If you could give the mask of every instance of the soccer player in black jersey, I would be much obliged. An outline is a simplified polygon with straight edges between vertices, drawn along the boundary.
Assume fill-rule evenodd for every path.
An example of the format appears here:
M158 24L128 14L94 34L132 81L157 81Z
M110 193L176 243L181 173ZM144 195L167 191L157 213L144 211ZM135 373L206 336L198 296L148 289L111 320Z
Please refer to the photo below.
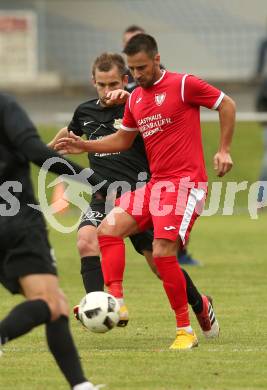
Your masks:
M44 219L40 211L29 206L36 203L30 176L30 161L41 167L47 159L55 157L63 161L59 154L47 147L40 139L34 126L20 105L12 97L0 93L0 283L13 294L22 293L27 300L15 306L7 316L0 321L0 355L2 346L8 342L28 332L38 325L45 324L47 344L60 369L71 387L76 390L97 390L97 388L85 378L77 351L69 329L68 316L68 307L66 299L59 287L55 259L48 240ZM49 170L57 174L72 174L70 167L60 161L50 166ZM74 171L78 174L83 170L74 163L68 161Z
M70 131L79 136L85 135L89 140L95 140L115 132L123 116L124 110L124 104L129 94L124 89L128 80L126 74L127 70L122 56L115 54L104 53L95 60L92 70L92 78L98 94L98 98L83 103L78 106L68 127L61 129L48 146L54 147L59 139L67 135ZM144 178L149 180L149 170L142 138L138 134L131 149L124 152L114 153L88 153L90 166L97 175L104 179L108 179L109 183L116 182L123 182L129 184L117 192L117 196L128 190L144 185ZM83 215L79 226L77 246L81 257L81 272L86 293L103 289L103 282L96 228L104 218L107 212L105 194L99 192L93 195L88 212ZM208 298L198 292L187 272L183 270L187 285L188 302L192 306L204 334L209 337L214 334L214 323L218 327L214 312ZM153 231L149 230L129 237L137 252L143 255L152 269L156 274L156 269L153 261L152 254ZM122 104L114 106L112 100L108 99L109 92L117 90ZM122 304L120 326L125 326L128 321L128 313L126 307Z

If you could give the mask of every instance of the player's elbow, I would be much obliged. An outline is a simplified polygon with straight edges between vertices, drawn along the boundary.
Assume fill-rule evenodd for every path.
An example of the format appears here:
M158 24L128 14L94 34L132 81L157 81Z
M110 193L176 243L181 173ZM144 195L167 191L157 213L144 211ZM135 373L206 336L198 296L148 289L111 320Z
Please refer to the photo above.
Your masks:
M229 101L229 103L228 101L229 106L234 113L236 112L236 104L234 100L232 98L228 97Z
M129 149L132 145L133 142L131 140L127 139L120 137L122 138L117 138L116 142L114 143L116 151L125 151Z
M220 115L224 115L231 116L234 118L236 113L236 104L234 100L229 96L225 95L218 108Z
M116 132L117 142L119 146L120 150L120 151L124 151L128 150L132 146L137 134L137 132L130 132L123 130L118 130L117 134Z
M218 111L226 111L224 110L230 111L234 113L236 112L236 104L234 100L227 95L225 95L221 103L218 108Z

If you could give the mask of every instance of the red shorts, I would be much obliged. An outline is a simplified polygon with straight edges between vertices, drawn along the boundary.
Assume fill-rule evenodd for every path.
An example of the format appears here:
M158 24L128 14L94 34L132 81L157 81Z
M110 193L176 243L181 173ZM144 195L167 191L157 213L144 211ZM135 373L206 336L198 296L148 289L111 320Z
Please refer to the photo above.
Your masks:
M115 204L123 209L135 219L139 227L139 231L144 231L152 227L154 228L154 238L159 238L168 239L172 241L176 241L179 235L184 245L188 239L190 232L195 221L202 212L206 195L206 189L192 188L188 188L187 181L179 180L174 180L162 181L151 179L148 183L138 190L131 192L127 192L117 199Z

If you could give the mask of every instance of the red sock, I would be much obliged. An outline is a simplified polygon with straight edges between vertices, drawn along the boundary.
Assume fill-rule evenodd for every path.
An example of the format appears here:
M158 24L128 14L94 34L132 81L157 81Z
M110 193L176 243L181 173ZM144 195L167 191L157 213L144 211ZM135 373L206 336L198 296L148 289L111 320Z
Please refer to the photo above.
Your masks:
M100 249L102 257L102 262L101 262L105 285L108 287L108 292L117 298L123 298L123 286L122 288L123 275L125 267L125 247L123 239L121 237L117 237L104 235L98 237Z
M184 276L175 256L170 256L166 257L155 257L154 260L158 271L162 279L164 288L167 295L172 308L175 312L176 317L177 327L185 327L190 325L188 306L186 290L186 282Z

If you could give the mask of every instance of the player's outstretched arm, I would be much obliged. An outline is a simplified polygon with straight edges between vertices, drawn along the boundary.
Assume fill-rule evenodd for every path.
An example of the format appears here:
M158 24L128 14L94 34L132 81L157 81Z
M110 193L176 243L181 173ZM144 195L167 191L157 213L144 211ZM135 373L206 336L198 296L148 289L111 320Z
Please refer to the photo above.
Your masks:
M231 170L233 163L230 153L230 149L233 135L234 131L236 107L235 103L229 96L225 95L223 99L218 108L219 113L220 125L220 130L221 130L219 146L218 151L214 157L214 168L216 171L218 176L221 177Z
M122 89L116 89L118 90L111 91L107 93L106 100L106 104L109 105L118 105L125 104L130 94L129 92Z
M84 184L85 178L91 186L102 185L101 191L105 194L108 188L101 177L96 174L93 170L88 168L84 173L84 176L80 175L85 169L72 161L62 158L58 153L47 146L41 139L34 125L31 121L27 114L19 104L11 97L4 97L4 105L2 110L3 120L5 124L5 134L13 148L28 161L33 163L40 167L49 159L54 158L54 163L49 166L49 171L59 175L72 175L73 179Z
M115 134L109 135L97 140L89 141L84 140L80 137L76 136L74 133L70 132L69 137L60 139L56 142L55 149L62 154L76 154L86 152L90 152L109 153L123 151L129 149L133 143L139 131L132 131L118 130Z
M69 132L67 127L63 127L65 128L60 129L53 139L47 144L47 146L53 149L54 149L54 148L56 144L57 140L63 138L68 137Z

